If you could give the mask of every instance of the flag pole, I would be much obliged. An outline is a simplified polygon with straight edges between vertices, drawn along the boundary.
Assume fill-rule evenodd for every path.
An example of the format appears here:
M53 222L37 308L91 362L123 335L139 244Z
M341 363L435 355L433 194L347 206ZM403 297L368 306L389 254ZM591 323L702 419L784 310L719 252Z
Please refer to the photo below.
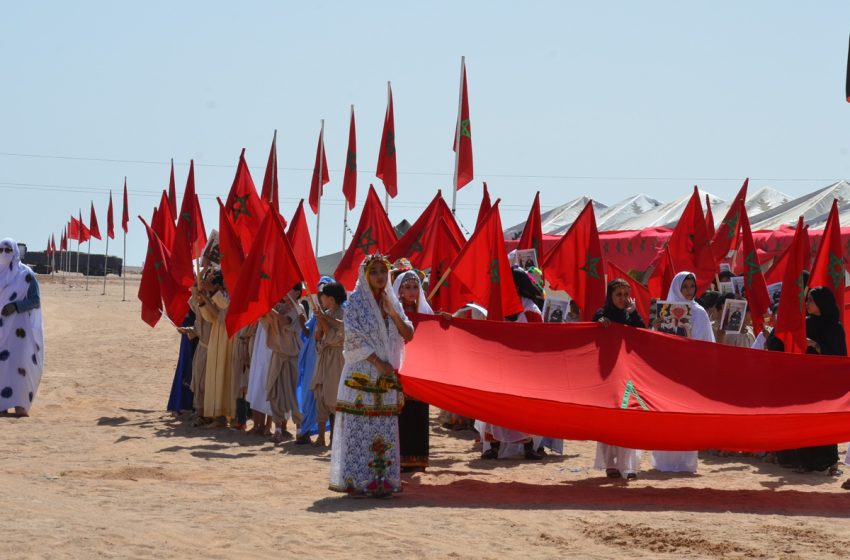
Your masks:
M316 238L315 255L318 259L319 245L320 219L321 201L321 197L323 189L322 181L323 177L324 144L323 139L324 123L324 119L321 120L320 139L320 152L318 160L317 194L316 231Z
M121 271L123 279L123 290L122 301L126 301L126 247L127 233L128 232L124 231L123 242L123 252L122 269Z
M274 201L275 191L275 185L277 182L277 177L278 173L277 166L277 152L276 145L277 129L275 129L273 136L273 144L274 148L273 153L273 164L272 171L271 186L269 195L270 197L269 201L270 205ZM279 211L279 207L277 210Z
M347 233L346 229L348 224L348 201L344 199L344 217L343 224L342 247L342 252L344 253L346 249Z
M87 242L88 251L87 252L86 273L85 290L88 291L89 276L90 270L91 243L91 236Z
M104 273L103 290L102 295L106 295L106 286L108 267L108 248L109 236L107 232L106 239L106 246L104 256Z
M459 165L460 145L461 120L462 112L463 88L463 80L465 72L465 56L461 57L461 69L459 91L458 114L456 125L455 146L455 161L453 177L452 214L455 215L456 211L456 205L457 189Z
M388 217L389 215L389 199L390 199L388 191L385 184L385 211ZM389 110L390 103L391 97L391 82L388 80L387 85L388 101L387 110ZM395 146L395 140L393 136L393 146ZM385 147L381 147L382 150ZM343 251L346 249L344 247ZM397 160L396 165L397 167ZM397 175L396 178L397 181Z
M80 224L78 230L78 246L76 264L76 273L80 272L79 265L80 251L81 241L80 241L82 230L82 220L80 220ZM81 217L81 208L78 215Z

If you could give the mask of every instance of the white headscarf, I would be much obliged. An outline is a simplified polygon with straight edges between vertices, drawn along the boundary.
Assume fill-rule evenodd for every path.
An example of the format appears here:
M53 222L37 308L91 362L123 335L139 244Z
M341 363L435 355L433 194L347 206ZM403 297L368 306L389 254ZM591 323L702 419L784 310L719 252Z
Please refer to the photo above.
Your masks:
M414 270L408 270L398 275L393 283L393 292L400 300L400 289L402 284L406 281L412 279L416 280L419 291L419 295L417 299L417 313L423 314L434 315L433 311L422 291L422 284L419 276Z
M359 266L357 283L348 301L345 317L345 338L343 354L347 365L364 360L373 353L380 359L389 363L396 369L400 368L404 358L404 340L392 320L386 321L369 285L366 270L367 257ZM412 324L406 316L402 306L388 282L383 291L386 297L404 322L412 328Z
M690 276L696 284L696 275L688 271L683 271L676 274L671 284L666 301L677 303L686 303L691 306L692 317L691 332L690 338L704 341L715 342L714 334L709 317L705 309L698 303L694 300L688 299L682 294L681 289L685 280Z

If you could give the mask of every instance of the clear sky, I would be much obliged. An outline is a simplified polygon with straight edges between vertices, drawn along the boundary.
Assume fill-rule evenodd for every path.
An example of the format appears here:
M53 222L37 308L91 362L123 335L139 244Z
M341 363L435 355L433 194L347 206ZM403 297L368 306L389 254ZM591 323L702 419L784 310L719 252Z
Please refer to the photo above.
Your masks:
M666 202L688 193L694 183L725 199L732 197L745 176L751 176L751 191L769 185L794 197L850 175L850 105L843 99L850 18L850 1L730 1L505 2L490 1L446 2L7 2L0 20L0 195L4 200L0 236L12 236L41 251L50 232L58 234L68 215L82 208L85 221L93 199L103 231L109 188L119 209L123 176L129 180L131 214L148 217L168 179L168 159L177 161L178 192L182 194L189 157L196 160L196 182L208 228L217 227L216 196L226 197L242 146L259 189L273 130L278 129L282 212L288 218L308 191L320 121L324 119L331 181L322 204L320 254L339 251L342 241L342 178L350 104L355 104L358 136L358 204L351 216L353 230L370 181L384 194L374 172L386 101L386 81L393 81L400 195L390 203L390 220L414 219L440 186L450 202L460 57L467 59L476 179L458 194L458 218L472 230L484 179L495 197L501 197L504 227L524 220L536 189L540 191L544 211L585 193L608 205L640 191ZM128 265L140 265L147 240L135 216L128 237ZM103 242L94 240L92 253L103 253Z

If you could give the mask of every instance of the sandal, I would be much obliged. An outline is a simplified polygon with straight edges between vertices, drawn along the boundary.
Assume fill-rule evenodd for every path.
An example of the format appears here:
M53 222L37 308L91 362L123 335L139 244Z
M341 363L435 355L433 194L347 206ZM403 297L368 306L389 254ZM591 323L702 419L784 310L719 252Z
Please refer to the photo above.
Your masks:
M606 476L609 478L621 478L621 474L619 470L615 468L607 468L606 471Z

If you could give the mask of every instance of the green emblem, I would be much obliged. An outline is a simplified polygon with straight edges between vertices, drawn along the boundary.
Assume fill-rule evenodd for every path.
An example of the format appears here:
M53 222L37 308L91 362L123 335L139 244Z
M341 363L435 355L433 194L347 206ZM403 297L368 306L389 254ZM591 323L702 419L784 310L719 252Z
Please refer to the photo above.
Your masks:
M493 259L490 263L489 274L491 282L495 284L500 284L500 278L499 263L498 259Z
M600 278L599 271L598 272L597 267L602 257L592 257L589 251L586 257L586 261L585 265L579 268L581 270L587 273L590 277L598 279Z
M371 251L371 246L377 245L377 241L372 237L371 232L372 228L370 227L361 234L357 238L355 246L359 248L364 254L369 255Z
M460 135L471 139L470 123L470 119L463 119L460 124L461 126Z
M631 397L634 396L637 402L643 410L650 410L645 403L641 398L635 388L632 380L628 380L626 386L623 396L621 404L621 409L627 409Z
M266 255L262 255L260 259L260 279L262 280L266 280L271 278L263 269L263 264L266 259Z
M747 288L751 290L753 278L760 270L760 266L756 258L755 250L754 249L748 253L745 258L746 274L746 279L745 284Z
M385 146L388 157L394 157L395 152L394 135L394 131L388 131Z
M801 273L795 283L798 288L798 296L799 310L802 312L804 309L806 292L805 291L806 286L803 272Z
M421 239L426 231L423 228L416 237L411 243L408 248L408 254L419 252L420 253L424 251L424 248L421 243Z
M356 163L356 152L348 149L346 160L346 166L349 171L356 171L357 168Z
M438 282L442 278L445 272L448 263L448 259L444 259L437 265L436 272L436 278ZM449 286L449 280L447 277L440 286L438 290Z
M732 239L737 231L737 229L739 218L739 212L737 211L730 219L722 221L722 224L727 226L728 230L726 233L727 239Z
M831 252L829 252L829 262L828 266L829 274L832 279L834 287L836 291L843 286L845 277L842 259Z
M233 215L233 219L234 223L238 220L239 216L243 214L249 217L252 216L248 208L247 203L248 195L241 196L241 197L237 195L231 209Z
M189 212L181 212L179 217L187 221L191 222L191 213Z

